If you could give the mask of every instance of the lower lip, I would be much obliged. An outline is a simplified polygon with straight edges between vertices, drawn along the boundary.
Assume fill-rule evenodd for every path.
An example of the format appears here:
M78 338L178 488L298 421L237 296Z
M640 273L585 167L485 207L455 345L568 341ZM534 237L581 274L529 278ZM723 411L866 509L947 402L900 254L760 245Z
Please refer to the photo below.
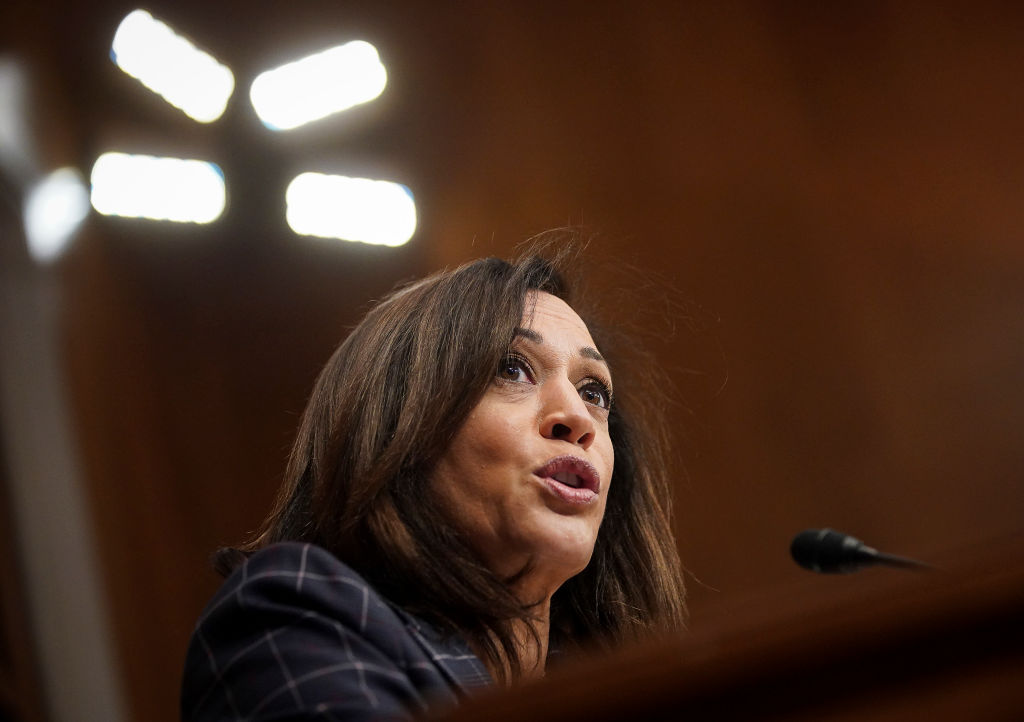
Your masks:
M541 479L549 489L559 498L569 503L580 505L591 503L597 499L597 493L591 489L571 487L556 480L550 477L541 477Z

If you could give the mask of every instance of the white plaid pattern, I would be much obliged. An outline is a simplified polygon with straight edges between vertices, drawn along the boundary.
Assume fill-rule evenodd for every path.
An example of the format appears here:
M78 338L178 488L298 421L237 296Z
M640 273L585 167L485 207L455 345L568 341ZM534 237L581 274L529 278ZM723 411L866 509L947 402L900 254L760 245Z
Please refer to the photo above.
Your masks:
M257 552L223 584L197 623L187 655L181 700L183 720L364 720L403 719L456 704L469 691L493 682L485 668L462 639L443 639L435 629L385 601L358 574L323 549L309 544L281 543Z

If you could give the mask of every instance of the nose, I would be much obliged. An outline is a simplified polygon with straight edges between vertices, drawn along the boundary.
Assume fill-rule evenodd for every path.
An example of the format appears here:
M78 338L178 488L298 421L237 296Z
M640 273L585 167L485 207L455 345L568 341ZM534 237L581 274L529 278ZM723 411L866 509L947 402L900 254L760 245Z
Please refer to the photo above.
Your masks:
M596 426L590 411L575 387L567 378L563 380L547 382L542 396L544 400L541 414L540 433L546 438L566 441L587 450L596 438Z

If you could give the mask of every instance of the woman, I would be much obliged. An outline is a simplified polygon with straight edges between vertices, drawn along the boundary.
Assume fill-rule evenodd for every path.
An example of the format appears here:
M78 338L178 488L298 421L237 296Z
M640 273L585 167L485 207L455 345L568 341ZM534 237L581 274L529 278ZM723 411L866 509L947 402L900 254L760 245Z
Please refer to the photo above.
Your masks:
M505 684L541 675L554 653L581 647L604 647L683 624L683 590L670 522L668 485L658 435L628 417L628 393L613 389L610 367L586 323L573 311L569 286L555 263L531 255L513 263L487 258L401 288L372 309L331 358L318 380L303 417L277 504L259 535L240 552L220 554L221 571L237 567L197 623L186 663L181 712L186 719L375 719L407 716L453 704L474 687L495 681Z

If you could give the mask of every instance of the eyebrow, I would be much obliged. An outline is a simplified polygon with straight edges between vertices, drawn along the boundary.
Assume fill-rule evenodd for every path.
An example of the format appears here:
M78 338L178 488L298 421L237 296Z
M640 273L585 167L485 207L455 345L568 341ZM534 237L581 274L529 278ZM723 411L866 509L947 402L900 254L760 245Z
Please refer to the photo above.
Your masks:
M514 335L523 337L537 344L544 344L544 339L540 334L530 329L518 327L514 330ZM595 348L587 346L579 349L580 355L597 361L607 365L607 361L604 358Z

